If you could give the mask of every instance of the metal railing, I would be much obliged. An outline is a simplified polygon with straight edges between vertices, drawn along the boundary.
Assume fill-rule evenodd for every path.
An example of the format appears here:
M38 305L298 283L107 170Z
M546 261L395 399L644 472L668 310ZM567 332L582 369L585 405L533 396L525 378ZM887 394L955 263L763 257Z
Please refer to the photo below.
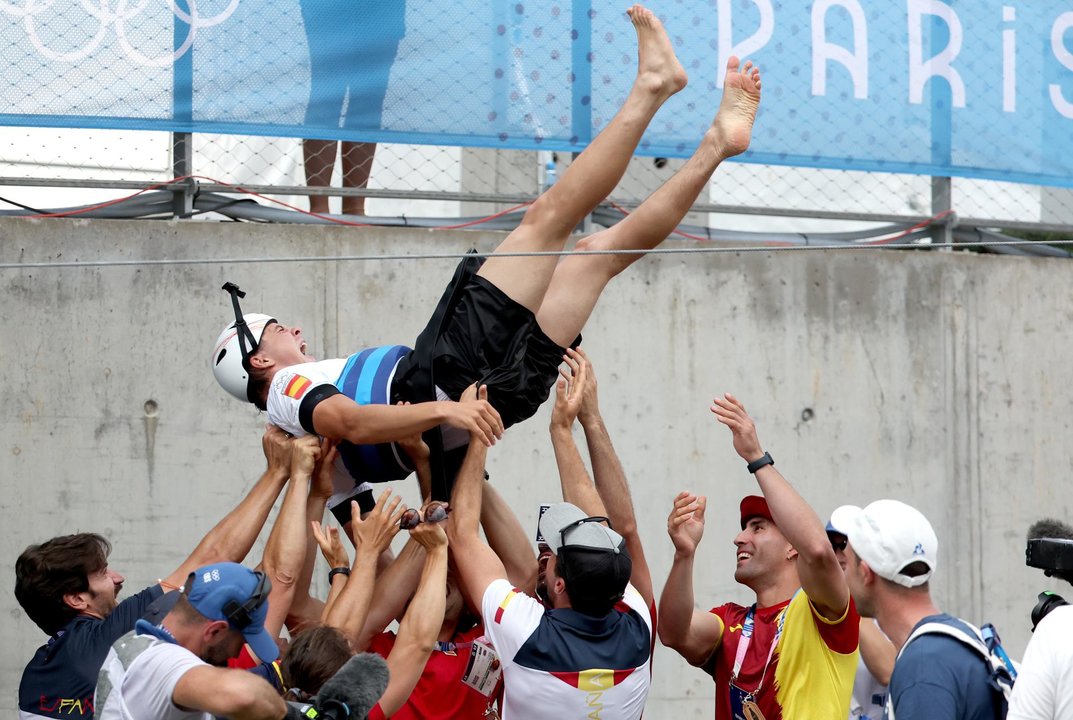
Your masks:
M0 134L0 199L39 211L107 200L149 187L175 192L174 215L190 215L191 199L196 192L236 194L306 210L311 196L331 192L331 213L342 212L341 198L367 198L366 214L381 217L471 217L490 214L533 199L549 181L550 166L560 176L572 160L569 154L472 148L383 144L376 148L366 187L341 187L342 162L336 161L330 190L307 185L301 139L222 135L172 135L160 132L2 128ZM1073 190L969 179L731 163L721 167L685 222L696 226L787 231L837 227L855 223L907 223L935 217L952 210L959 226L1065 233L1073 232ZM679 168L683 160L637 156L609 200L624 209L635 207ZM937 241L943 237L943 223L937 223Z

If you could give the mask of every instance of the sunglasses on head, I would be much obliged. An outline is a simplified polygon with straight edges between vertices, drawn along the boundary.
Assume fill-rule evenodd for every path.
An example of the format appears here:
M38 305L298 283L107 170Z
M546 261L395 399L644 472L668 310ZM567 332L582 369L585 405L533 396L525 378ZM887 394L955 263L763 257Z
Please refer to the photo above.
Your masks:
M609 518L602 516L590 516L573 522L564 527L559 530L560 542L560 547L566 546L566 534L583 525L589 523L607 522L608 527L612 527Z
M424 517L423 519L420 510L414 508L406 509L400 518L400 528L406 530L411 530L417 527L423 522L430 523L435 523L445 521L452 509L446 502L430 502L424 509Z

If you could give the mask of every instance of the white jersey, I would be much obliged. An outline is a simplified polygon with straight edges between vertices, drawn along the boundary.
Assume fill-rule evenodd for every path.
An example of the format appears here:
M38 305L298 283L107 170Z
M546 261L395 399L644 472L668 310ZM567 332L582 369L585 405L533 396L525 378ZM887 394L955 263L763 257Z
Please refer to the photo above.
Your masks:
M200 658L181 646L150 635L141 635L132 630L115 642L101 669L94 702L96 720L212 720L212 716L205 712L185 710L176 707L172 699L175 686L183 675L191 669L207 665Z
M1051 611L1037 626L1025 652L1009 704L1008 720L1073 720L1073 612L1073 606L1062 606Z
M308 434L300 420L300 407L308 392L314 388L323 385L330 385L334 387L348 360L340 358L294 365L277 371L270 385L267 398L267 412L269 422L297 437Z
M410 350L404 346L384 346L366 350L349 357L311 362L287 367L277 371L270 384L266 404L269 421L295 436L300 436L314 432L312 421L313 408L320 402L336 394L341 394L360 405L385 404L392 402L392 385L399 362ZM353 496L355 485L403 479L411 473L408 456L393 442L362 446L341 442L334 472L334 493L328 504L331 508L338 502ZM443 447L448 450L463 446L468 442L468 433L463 429L442 427ZM448 395L436 387L437 400L449 400Z
M605 618L594 618L569 609L548 610L535 599L513 588L507 580L499 579L490 584L483 595L482 608L485 630L502 663L504 682L503 720L598 717L602 720L635 720L641 717L651 682L651 661L653 642L653 622L651 610L633 587L628 585L623 601Z

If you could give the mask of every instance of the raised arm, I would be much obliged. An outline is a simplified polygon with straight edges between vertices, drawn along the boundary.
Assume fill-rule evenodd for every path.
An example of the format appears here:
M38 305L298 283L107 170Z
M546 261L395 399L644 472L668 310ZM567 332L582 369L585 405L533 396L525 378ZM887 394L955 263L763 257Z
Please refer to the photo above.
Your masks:
M389 685L378 703L385 717L391 717L406 701L421 677L432 650L436 647L438 634L443 624L446 604L446 590L448 551L447 537L441 523L422 523L411 531L412 538L424 548L424 562L417 589L400 623L397 639L387 658L390 677Z
M816 513L788 482L772 463L758 469L755 475L772 515L775 524L798 553L797 568L802 588L818 612L829 620L837 620L845 614L849 601L849 591L834 551L826 535L825 526ZM758 439L755 426L741 402L729 393L723 398L714 398L711 409L719 421L731 429L734 448L742 459L750 463L763 457L764 451Z
M660 597L658 635L664 645L675 650L690 663L697 666L705 664L722 641L723 623L716 615L696 609L694 600L693 571L696 550L703 535L706 498L681 491L675 498L673 507L668 519L668 531L675 549L671 570Z
M399 519L405 507L400 505L400 498L391 496L391 490L385 490L378 500L375 508L364 520L360 519L356 501L353 508L352 528L357 542L357 549L351 573L343 589L329 611L326 623L339 629L353 642L357 642L367 617L375 582L377 558L389 545L399 530Z
M889 684L897 654L897 651L893 644L879 628L873 619L862 617L860 621L859 643L860 655L870 673L879 683L885 686Z
M471 436L471 441L455 482L451 498L453 512L448 522L448 532L463 593L472 608L481 609L484 592L495 579L507 578L507 572L497 554L478 536L482 504L482 490L487 449L484 443ZM482 399L487 397L487 387L482 387L479 392ZM475 394L475 389L471 387L463 397Z
M330 580L329 593L323 604L321 612L317 619L321 622L326 623L335 602L344 588L350 572L350 563L347 551L340 537L340 530L334 526L326 525L322 528L318 520L312 520L311 525L312 534L321 551L329 567ZM345 568L346 572L332 573L333 570Z
M613 445L599 408L596 376L585 352L579 348L567 350L572 369L575 364L587 372L588 380L582 392L582 400L578 418L585 433L596 489L614 529L624 538L632 560L631 583L650 607L654 604L654 591L650 571L638 531L633 502L625 473Z
M266 470L243 500L211 530L204 537L186 560L160 583L166 590L177 588L185 582L189 573L206 564L225 561L241 562L249 552L262 528L272 507L287 481L290 469L292 439L280 428L269 425L263 437L262 443L267 462Z
M351 641L355 650L364 651L373 637L384 631L389 624L401 617L404 609L416 590L426 555L420 543L411 536L398 556L385 565L381 555L380 568L364 625L357 637ZM431 474L429 462L430 452L420 433L400 440L398 445L410 458L418 478L422 498L427 502L430 492Z
M321 453L320 441L316 436L308 435L293 441L290 479L280 511L273 526L264 550L262 568L272 584L265 627L274 637L278 637L288 615L297 592L307 553L307 504L312 474Z
M549 428L561 484L563 500L575 505L590 516L607 516L603 503L585 467L572 433L573 424L581 409L583 397L590 380L591 368L588 363L580 364L568 356L565 360L570 366L571 372L561 370L562 377L556 383L555 392L556 396Z
M356 444L372 444L395 441L420 433L442 424L466 430L480 442L491 445L502 436L503 424L498 412L484 399L463 399L458 402L440 401L393 406L389 405L361 405L341 394L336 394L318 403L312 412L313 424L318 434L340 440L347 440Z
M409 457L417 479L422 504L429 502L431 498L431 482L432 478L430 461L431 455L429 447L424 441L421 433L417 433L411 436L400 439L397 444ZM408 406L411 404L403 401L400 406Z
M322 438L320 457L315 467L306 506L305 539L306 551L302 569L297 584L295 596L286 623L292 636L306 627L321 622L324 613L325 603L311 596L309 591L316 564L317 549L319 542L312 532L312 527L320 528L327 502L333 492L333 468L337 455L336 441ZM349 558L344 549L341 567L350 567ZM334 532L335 541L339 541L338 533ZM330 564L330 568L338 567ZM333 558L328 558L329 564Z
M482 482L482 495L481 523L489 545L503 563L507 576L512 585L530 594L534 593L538 574L537 557L527 534L515 513L499 492L489 482Z

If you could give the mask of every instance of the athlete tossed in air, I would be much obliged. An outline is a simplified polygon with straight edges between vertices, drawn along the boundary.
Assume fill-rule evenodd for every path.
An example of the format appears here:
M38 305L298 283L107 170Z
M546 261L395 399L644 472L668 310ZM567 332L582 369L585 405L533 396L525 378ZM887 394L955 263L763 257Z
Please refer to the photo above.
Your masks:
M443 456L463 449L471 432L491 446L511 424L530 418L547 398L567 346L574 346L605 285L639 258L639 254L504 257L500 253L561 251L574 228L616 187L649 122L665 101L686 86L687 79L661 23L648 9L636 4L627 12L638 35L638 73L627 99L612 120L557 181L528 208L522 222L486 260L465 259L412 350L398 345L369 349L346 358L318 362L308 355L300 328L286 326L266 314L240 315L238 289L229 284L237 320L222 331L211 357L215 375L226 390L268 412L268 420L294 434L314 433L339 440L342 463L357 482L401 479L411 472L411 461L395 443L422 432L433 451L433 494L444 500L450 494ZM650 250L659 244L679 224L722 161L747 150L760 98L760 71L732 57L729 61L720 108L695 153L678 172L619 224L578 240L576 250ZM475 382L487 387L487 400L465 392Z

